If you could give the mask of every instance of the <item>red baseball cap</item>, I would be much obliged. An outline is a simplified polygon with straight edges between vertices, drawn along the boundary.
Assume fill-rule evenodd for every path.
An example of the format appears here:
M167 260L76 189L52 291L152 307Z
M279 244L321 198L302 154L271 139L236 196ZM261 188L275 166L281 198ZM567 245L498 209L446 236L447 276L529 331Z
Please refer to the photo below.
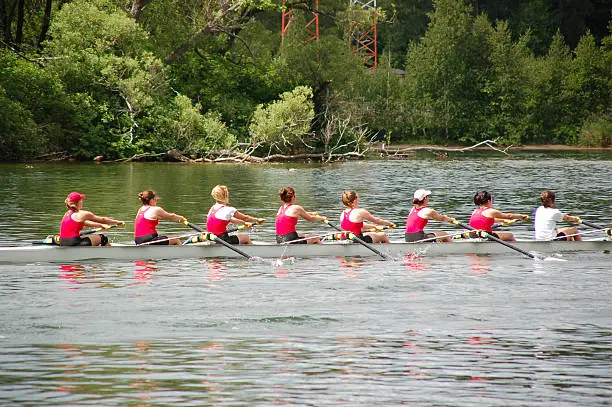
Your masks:
M68 200L71 202L77 203L81 200L86 198L86 195L78 193L79 192L71 192L68 196Z

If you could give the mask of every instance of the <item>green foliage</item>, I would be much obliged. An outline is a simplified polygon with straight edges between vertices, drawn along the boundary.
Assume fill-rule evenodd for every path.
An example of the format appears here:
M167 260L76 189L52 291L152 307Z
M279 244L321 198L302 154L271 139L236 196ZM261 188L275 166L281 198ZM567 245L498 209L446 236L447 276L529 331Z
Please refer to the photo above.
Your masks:
M154 138L157 148L163 151L175 149L187 154L199 156L215 150L228 149L235 145L236 140L224 123L220 121L219 115L213 112L208 112L205 116L200 113L201 106L197 104L193 106L191 100L183 95L177 95L165 112L158 111L159 123L156 127Z
M31 113L19 103L8 98L4 88L0 86L0 161L19 160L33 156L40 152L43 141L40 130L33 118Z
M22 44L12 43L16 25L16 13L6 15L13 34L6 33L0 48L0 159L17 159L60 150L84 159L101 154L110 158L175 149L197 157L250 140L263 146L257 153L314 151L327 153L351 151L372 136L390 142L473 143L490 137L506 143L572 143L588 145L609 145L611 96L612 36L605 28L608 9L598 0L583 0L584 7L572 14L578 0L551 3L547 0L502 2L498 0L422 0L406 2L379 0L377 12L378 34L378 67L371 71L354 52L355 38L374 23L372 11L349 7L345 0L331 0L320 3L320 41L306 41L312 34L303 29L313 15L302 3L288 3L295 8L294 18L281 43L278 1L266 0L195 1L160 0L128 3L117 0L77 0L53 4L51 27L42 52L37 48L42 26L42 3L28 2ZM594 22L591 32L585 29L587 22Z
M304 138L310 134L311 124L314 117L314 109L312 89L300 85L290 92L286 92L280 95L280 100L271 103L266 106L260 104L253 114L253 118L249 127L253 143L262 145L266 148L282 151L287 148L294 152L302 149Z
M580 136L578 140L577 144L589 147L608 147L612 145L612 124L609 116L598 116L594 115L586 120L585 121L582 127Z

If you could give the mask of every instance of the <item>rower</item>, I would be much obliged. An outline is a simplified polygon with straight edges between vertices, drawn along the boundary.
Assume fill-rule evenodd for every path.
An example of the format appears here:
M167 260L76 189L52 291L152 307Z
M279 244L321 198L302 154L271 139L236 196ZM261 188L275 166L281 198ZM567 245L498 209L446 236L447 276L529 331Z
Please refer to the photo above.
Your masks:
M488 232L491 235L505 241L515 241L514 235L510 232L493 232L492 227L496 221L501 221L505 219L516 219L525 220L529 219L529 216L524 214L504 213L492 207L492 195L486 191L480 191L475 194L473 201L477 207L472 214L469 223L472 228Z
M327 219L315 212L308 212L301 206L295 204L296 200L296 196L294 188L290 187L283 187L279 192L280 199L283 203L277 212L275 225L276 227L276 243L309 244L318 244L322 241L317 237L312 237L308 234L298 235L296 227L299 218L312 222L321 222Z
M425 233L424 228L430 219L445 222L454 222L455 218L440 214L433 209L427 207L431 191L423 189L419 189L414 192L412 201L413 206L407 218L406 223L405 242L414 242L428 239L432 242L452 242L452 236L445 232L435 232ZM440 238L434 239L436 237Z
M534 216L535 240L557 240L578 241L582 240L576 227L556 228L557 222L562 221L580 223L580 217L571 216L563 213L555 207L556 203L556 197L554 191L546 190L540 193L540 198L542 205L537 208Z
M227 228L229 223L243 224L250 228L255 223L261 224L265 222L265 218L258 218L241 213L234 207L228 206L229 200L229 191L227 186L223 185L216 185L211 192L211 196L215 199L216 203L209 210L206 224L208 232L213 233L216 237L221 239L230 244L252 244L249 234L243 234L229 235Z
M91 212L82 209L83 205L83 201L87 196L76 192L71 192L65 200L65 204L68 210L65 214L60 225L60 246L105 246L110 245L107 237L102 234L93 234L86 236L81 236L80 233L84 226L107 229L113 224L117 225L124 224L124 222L108 217L104 217L98 216Z
M372 215L367 209L357 207L359 198L355 191L345 190L342 195L342 201L346 208L341 215L340 220L340 225L343 230L351 232L366 243L389 243L389 239L385 233L380 231L374 232L363 233L363 228L368 229L381 230L377 225L385 225L391 227L395 227L394 223ZM363 221L369 221L374 224L367 224Z
M159 236L156 228L160 219L164 219L172 221L183 222L184 218L183 216L167 212L161 207L157 205L159 198L154 191L147 190L137 194L142 204L138 211L135 219L134 236L134 240L137 245L145 244L156 245L181 245L180 239L175 236Z

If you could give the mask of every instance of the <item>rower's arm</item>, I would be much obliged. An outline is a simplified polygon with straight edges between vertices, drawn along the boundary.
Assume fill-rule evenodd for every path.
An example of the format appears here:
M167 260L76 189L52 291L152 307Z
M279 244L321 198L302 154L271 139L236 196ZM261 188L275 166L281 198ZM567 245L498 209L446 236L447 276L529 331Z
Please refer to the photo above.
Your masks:
M368 211L367 210L363 210L362 214L362 218L369 221L379 225L384 225L392 227L395 225L394 223L381 218L379 218L373 215Z
M452 223L456 221L456 219L452 217L446 215L440 214L433 209L429 208L426 208L431 210L427 213L428 218L443 222L447 222Z
M524 214L508 213L504 213L496 209L491 208L486 211L488 216L486 217L491 217L495 219L515 219L528 220L529 216Z
M581 222L581 220L580 218L576 216L573 216L565 214L563 216L563 220L568 222L579 223Z
M114 219L115 218L98 216L88 211L83 211L81 216L86 226L100 227L104 227L107 225L113 224L120 225L125 223L125 222ZM86 222L90 222L89 224Z
M302 207L298 205L294 205L291 207L295 207L294 214L310 222L315 222L324 221L326 218L322 216L318 215L318 213L314 212L309 212L307 211Z
M265 222L265 218L258 218L248 215L242 213L236 210L231 220L232 223L244 224L249 223L257 223L261 224L261 223Z
M165 211L163 208L159 207L154 207L155 210L154 215L158 218L164 219L172 221L182 222L186 219L183 216L173 213Z

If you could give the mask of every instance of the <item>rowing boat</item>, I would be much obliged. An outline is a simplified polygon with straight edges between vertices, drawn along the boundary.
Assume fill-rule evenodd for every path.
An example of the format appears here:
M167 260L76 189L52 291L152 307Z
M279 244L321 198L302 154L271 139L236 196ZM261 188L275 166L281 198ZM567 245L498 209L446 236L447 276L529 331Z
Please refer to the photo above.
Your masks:
M140 246L117 244L104 247L64 247L48 245L0 247L0 263L36 263L40 262L67 263L98 259L106 259L116 261L177 259L190 258L230 258L241 257L241 255L224 246L208 243L178 246ZM511 254L513 251L495 242L473 239L467 239L446 243L415 243L395 242L374 245L377 249L393 258L397 258L410 254L429 256L476 254ZM349 256L375 256L376 254L364 246L347 241L337 241L316 245L296 245L261 243L239 247L251 256L264 258L295 257L303 258L314 257ZM612 240L599 240L569 241L523 241L513 242L513 245L530 252L541 253L585 252L610 252L612 248Z

